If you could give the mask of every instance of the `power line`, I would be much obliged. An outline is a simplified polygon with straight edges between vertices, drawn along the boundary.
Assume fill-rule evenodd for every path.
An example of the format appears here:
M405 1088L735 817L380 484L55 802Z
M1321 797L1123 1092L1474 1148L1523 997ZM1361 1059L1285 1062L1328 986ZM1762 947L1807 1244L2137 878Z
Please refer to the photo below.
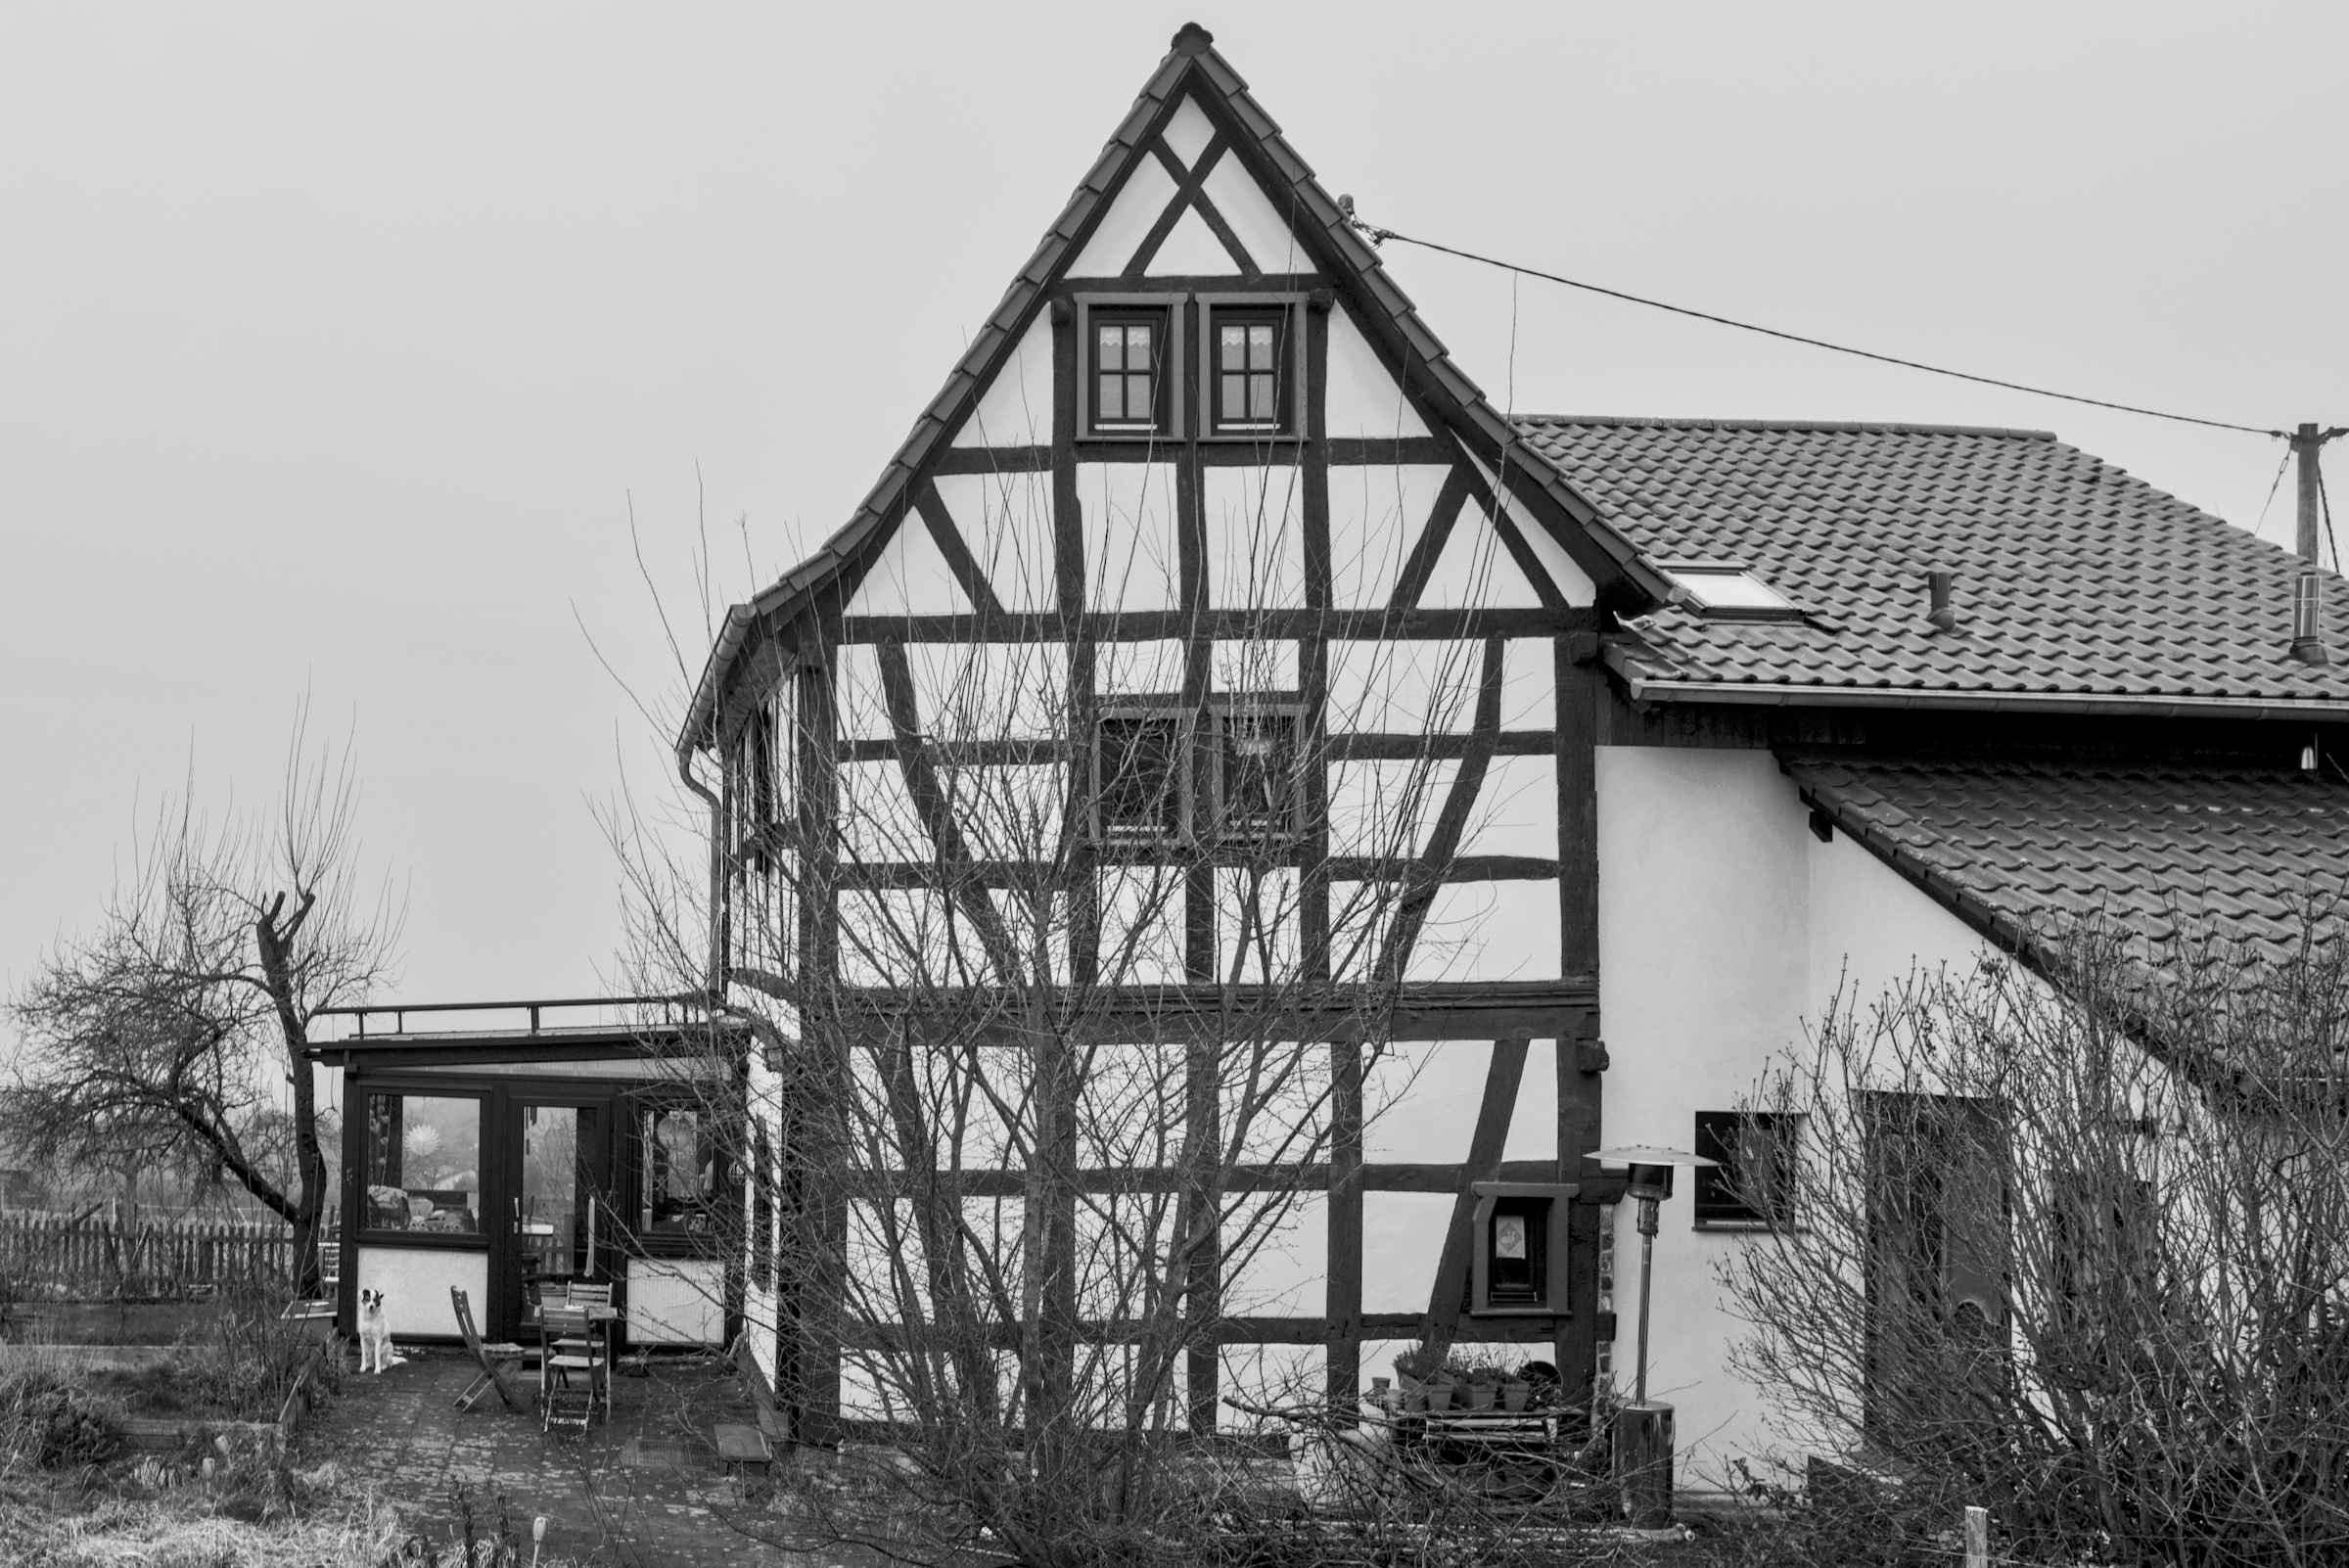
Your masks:
M2288 438L2285 432L2129 405L1960 371L1829 342L1667 302L1512 263L1369 224L1353 214L1351 201L1340 199L1350 223L1377 245L1392 240L1635 304L1872 361L2065 401L2192 425Z

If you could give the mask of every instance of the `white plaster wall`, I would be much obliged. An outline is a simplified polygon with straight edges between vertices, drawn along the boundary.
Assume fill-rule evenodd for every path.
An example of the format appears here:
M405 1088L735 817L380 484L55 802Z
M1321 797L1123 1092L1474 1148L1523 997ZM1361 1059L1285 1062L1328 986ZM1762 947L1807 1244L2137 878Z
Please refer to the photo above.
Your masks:
M464 1288L476 1326L486 1336L487 1295L487 1255L485 1251L362 1245L358 1250L357 1270L358 1288L382 1290L387 1320L393 1338L458 1339L461 1333L450 1293L451 1287Z
M972 415L957 432L951 444L961 447L1050 445L1052 422L1052 333L1048 314L1040 313L1028 328L984 393Z
M1819 844L1794 787L1768 752L1605 746L1596 753L1600 887L1602 1021L1612 1064L1604 1079L1604 1141L1689 1147L1696 1111L1732 1109L1753 1088L1768 1058L1801 1041L1806 1020L1817 1017L1850 955L1853 983L1872 991L1917 962L1967 964L1982 946L1972 933L1845 836ZM1776 1447L1761 1394L1728 1369L1728 1354L1743 1328L1727 1311L1713 1268L1727 1248L1749 1244L1735 1233L1695 1231L1690 1184L1683 1179L1663 1212L1656 1248L1649 1360L1649 1396L1675 1403L1683 1488L1723 1485L1730 1455L1760 1455ZM1633 1205L1616 1208L1616 1385L1629 1393L1639 1299L1638 1247Z
M1068 276L1112 278L1120 275L1177 189L1174 180L1154 158L1138 159L1108 211L1103 214L1090 241L1069 270Z
M1330 312L1325 415L1327 435L1332 438L1393 438L1425 437L1429 432L1353 316L1352 308L1342 305Z

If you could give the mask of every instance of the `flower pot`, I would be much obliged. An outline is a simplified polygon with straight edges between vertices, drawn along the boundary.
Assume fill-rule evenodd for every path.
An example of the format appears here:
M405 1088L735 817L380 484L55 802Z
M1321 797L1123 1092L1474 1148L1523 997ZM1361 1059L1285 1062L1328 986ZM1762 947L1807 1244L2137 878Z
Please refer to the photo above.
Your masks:
M1471 1413L1490 1411L1494 1405L1497 1391L1497 1385L1489 1383L1474 1383L1466 1387L1466 1407Z
M1399 1399L1399 1408L1406 1412L1424 1410L1426 1383L1421 1379L1407 1374L1399 1374L1397 1376L1397 1388Z
M1425 1405L1429 1413L1441 1413L1451 1408L1455 1386L1448 1382L1429 1383L1425 1388Z
M1528 1406L1532 1392L1530 1383L1520 1380L1512 1380L1501 1384L1500 1389L1503 1409L1510 1413L1522 1412Z

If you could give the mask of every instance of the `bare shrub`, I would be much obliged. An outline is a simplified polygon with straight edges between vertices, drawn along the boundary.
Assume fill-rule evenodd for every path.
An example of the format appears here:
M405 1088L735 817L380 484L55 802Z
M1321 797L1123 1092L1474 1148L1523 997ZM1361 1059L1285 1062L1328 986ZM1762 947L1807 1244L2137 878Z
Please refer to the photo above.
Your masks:
M2190 932L2150 942L2088 923L2065 934L2043 972L1994 960L1965 975L1914 975L1863 1015L1846 995L1795 1059L1770 1074L1753 1106L1776 1114L1736 1178L1767 1191L1766 1163L1801 1162L1795 1214L1722 1265L1725 1286L1752 1326L1737 1364L1773 1398L1786 1435L1845 1469L1815 1472L1814 1498L1868 1519L1866 1561L1924 1547L1971 1503L1989 1507L2005 1552L2053 1560L2295 1565L2339 1559L2349 1535L2349 1066L2342 1058L2349 968L2332 909L2310 904L2301 943L2282 952Z

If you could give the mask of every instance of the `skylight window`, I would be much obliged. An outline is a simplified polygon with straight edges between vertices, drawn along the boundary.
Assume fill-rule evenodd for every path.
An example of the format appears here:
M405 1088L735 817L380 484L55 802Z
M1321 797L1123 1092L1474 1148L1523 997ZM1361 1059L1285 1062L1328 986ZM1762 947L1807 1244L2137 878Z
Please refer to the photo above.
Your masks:
M1691 596L1691 607L1709 617L1719 619L1801 619L1803 611L1750 570L1734 563L1664 564L1665 573Z

